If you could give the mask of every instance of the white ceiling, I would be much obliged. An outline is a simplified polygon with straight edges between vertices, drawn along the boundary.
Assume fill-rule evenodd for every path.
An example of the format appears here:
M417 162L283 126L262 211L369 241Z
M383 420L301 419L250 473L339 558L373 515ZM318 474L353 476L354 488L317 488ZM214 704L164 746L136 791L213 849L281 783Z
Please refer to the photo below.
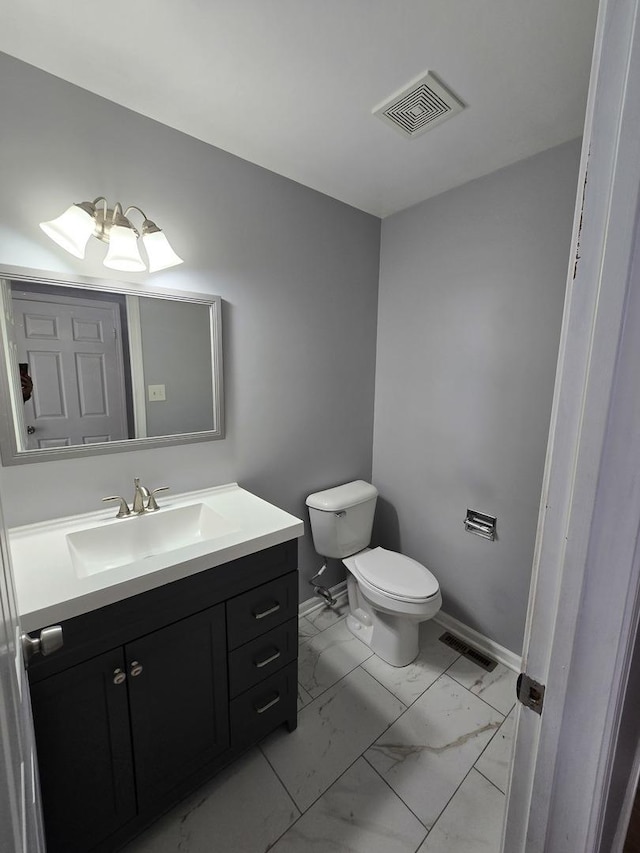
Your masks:
M373 214L384 216L581 134L598 0L171 0L54 0L0 0L0 50L129 108ZM373 108L426 70L433 70L469 108L417 139L407 140L370 113Z

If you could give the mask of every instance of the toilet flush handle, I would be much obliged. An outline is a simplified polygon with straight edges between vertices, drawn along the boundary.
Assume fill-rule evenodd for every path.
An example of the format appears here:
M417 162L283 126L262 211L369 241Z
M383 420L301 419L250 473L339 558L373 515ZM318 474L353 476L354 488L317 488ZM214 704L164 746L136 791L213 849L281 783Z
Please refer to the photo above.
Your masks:
M340 511L338 511L334 513L335 516L339 518L342 518L346 516L346 511L344 510Z

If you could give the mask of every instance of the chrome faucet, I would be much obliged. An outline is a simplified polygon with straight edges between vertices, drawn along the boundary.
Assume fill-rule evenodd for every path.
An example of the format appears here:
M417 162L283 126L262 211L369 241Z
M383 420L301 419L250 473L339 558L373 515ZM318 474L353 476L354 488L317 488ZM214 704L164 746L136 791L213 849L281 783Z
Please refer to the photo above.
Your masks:
M140 484L140 480L136 477L134 480L135 491L134 492L134 497L132 505L132 512L135 514L143 514L147 509L147 505L145 502L149 500L151 496L149 490L144 486Z
M129 517L133 514L137 515L141 515L148 512L156 512L159 508L154 495L158 492L168 490L168 485L151 490L141 484L139 478L134 478L134 496L131 509L130 510L126 500L121 496L111 496L101 499L104 501L119 501L119 508L115 518L124 518Z

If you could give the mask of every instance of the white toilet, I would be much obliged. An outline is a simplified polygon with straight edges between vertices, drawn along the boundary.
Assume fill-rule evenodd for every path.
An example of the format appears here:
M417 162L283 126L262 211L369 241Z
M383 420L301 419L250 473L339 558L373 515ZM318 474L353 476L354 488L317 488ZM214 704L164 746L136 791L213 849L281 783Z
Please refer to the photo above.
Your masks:
M315 551L322 556L341 559L348 570L349 614L347 624L352 633L368 645L376 655L395 667L405 666L415 659L419 650L419 623L433 617L440 609L442 600L438 581L427 568L411 558L379 547L374 549L369 548L378 491L374 485L358 480L310 495L307 499Z

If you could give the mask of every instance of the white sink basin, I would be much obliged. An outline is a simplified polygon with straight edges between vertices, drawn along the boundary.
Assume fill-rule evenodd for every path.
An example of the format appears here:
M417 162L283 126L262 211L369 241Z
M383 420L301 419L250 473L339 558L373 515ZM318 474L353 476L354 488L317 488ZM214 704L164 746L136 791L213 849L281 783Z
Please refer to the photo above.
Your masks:
M303 535L304 522L233 483L166 497L157 513L116 520L112 509L53 519L9 530L9 537L22 627L26 632L64 621L124 599L217 567Z
M81 576L93 575L163 554L167 554L192 545L208 542L239 530L238 526L224 518L202 502L173 508L163 508L152 514L130 517L66 535L67 544L75 570Z

